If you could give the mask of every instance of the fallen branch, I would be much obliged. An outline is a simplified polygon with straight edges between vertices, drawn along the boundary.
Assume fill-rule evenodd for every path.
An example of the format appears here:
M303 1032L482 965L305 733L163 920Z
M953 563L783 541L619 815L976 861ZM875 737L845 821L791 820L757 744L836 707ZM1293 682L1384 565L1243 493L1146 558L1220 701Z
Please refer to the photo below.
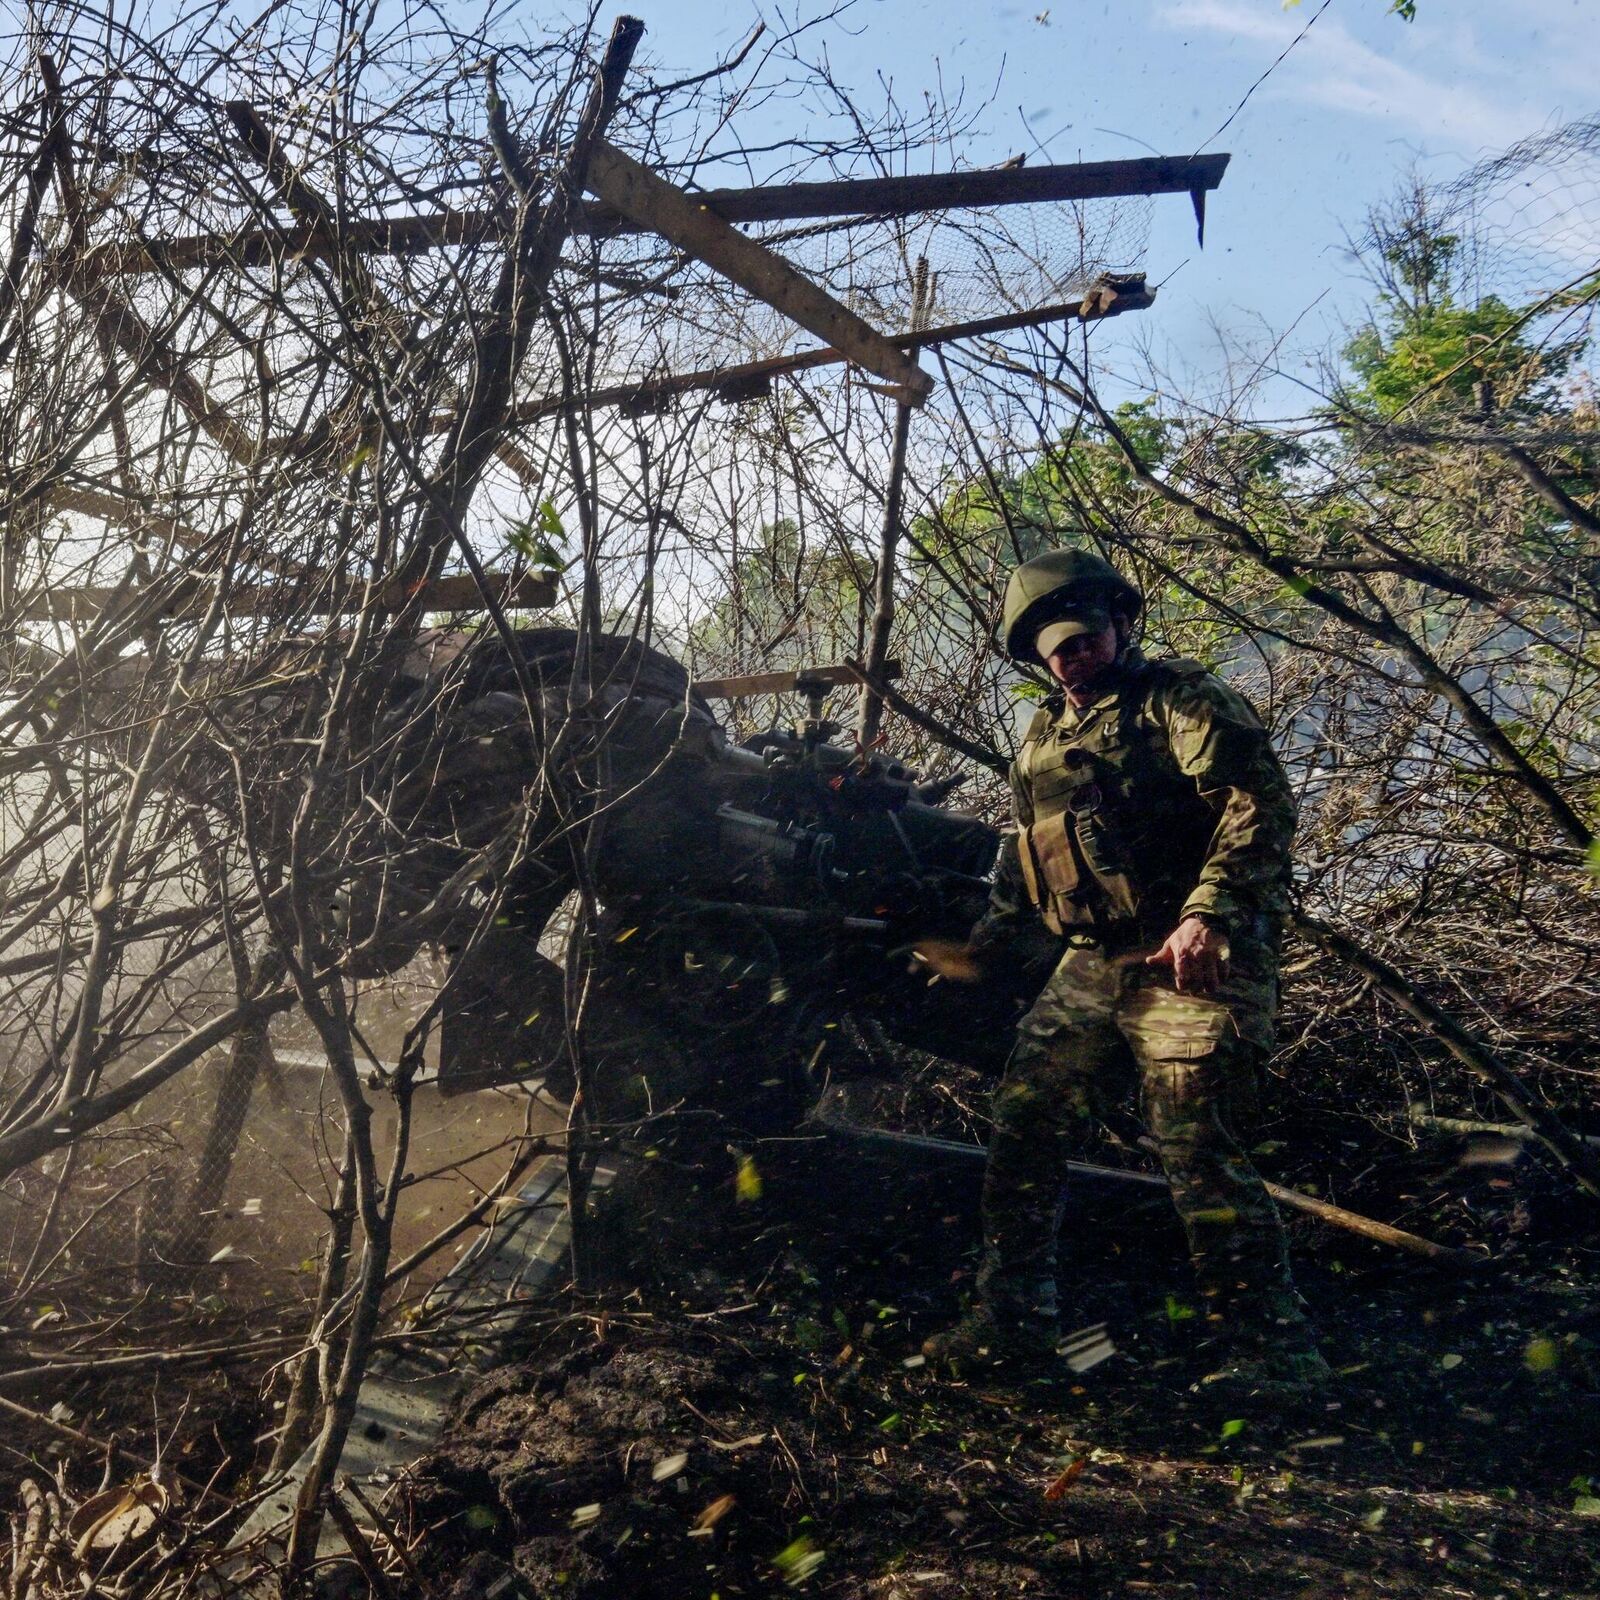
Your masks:
M1492 1123L1476 1120L1434 1115L1412 1110L1407 1117L1413 1126L1444 1134L1466 1137L1495 1137L1523 1142L1537 1137L1536 1132L1525 1124ZM1589 1135L1576 1135L1584 1145L1600 1149L1600 1137Z
M348 1493L369 1517L403 1567L421 1600L434 1600L434 1591L415 1564L405 1543L392 1522L386 1517L363 1491L357 1479L342 1479L341 1492Z
M335 1524L357 1566L361 1571L378 1600L399 1600L398 1594L390 1581L366 1536L351 1514L337 1490L328 1496L326 1506L329 1515Z
M155 1477L167 1474L201 1499L212 1497L230 1505L228 1498L209 1485L200 1483L150 1457L145 1456L111 1440L102 1439L4 1397L0 1395L0 1409L25 1421L29 1424L105 1456L119 1453L132 1463L145 1469Z
M1340 931L1302 912L1294 914L1294 926L1314 943L1365 975L1390 1001L1416 1021L1462 1063L1493 1087L1504 1105L1531 1131L1589 1194L1600 1199L1600 1157L1566 1127L1554 1112L1534 1101L1515 1074L1485 1042L1429 1000L1394 967Z
M1268 1182L1264 1185L1275 1201L1351 1233L1443 1265L1477 1268L1488 1258L1474 1251L1446 1246L1284 1186ZM985 1147L960 1141L865 1127L819 1112L813 1114L812 1122L826 1133L852 1143L956 1157L971 1162L987 1160ZM1165 1176L1070 1160L1064 1164L1067 1176L1168 1190L1170 1186Z

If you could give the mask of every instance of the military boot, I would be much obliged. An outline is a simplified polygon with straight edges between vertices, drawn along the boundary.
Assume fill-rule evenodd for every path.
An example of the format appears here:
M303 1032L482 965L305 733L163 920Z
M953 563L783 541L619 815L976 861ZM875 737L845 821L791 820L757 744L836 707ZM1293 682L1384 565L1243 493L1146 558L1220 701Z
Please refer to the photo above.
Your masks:
M1255 1306L1234 1305L1231 1309L1230 1326L1219 1343L1220 1363L1195 1386L1200 1393L1226 1397L1228 1403L1252 1403L1264 1407L1289 1409L1318 1403L1329 1396L1335 1376L1318 1347L1300 1297L1291 1289L1276 1289L1263 1296Z
M1056 1358L1058 1331L1055 1320L1034 1315L998 1315L986 1303L978 1302L952 1326L927 1338L922 1345L922 1353L931 1364L956 1371L1006 1367L1019 1368L1051 1362Z
M925 1341L922 1351L930 1362L949 1367L1021 1366L1054 1360L1059 1334L1056 1287L1053 1275L1041 1273L1033 1262L1017 1263L1008 1260L991 1244L985 1251L977 1276L976 1292L971 1309L955 1325Z
M1313 1346L1306 1349L1279 1349L1235 1354L1197 1384L1199 1394L1224 1399L1230 1406L1247 1404L1269 1409L1293 1409L1312 1406L1331 1397L1334 1374L1320 1351Z

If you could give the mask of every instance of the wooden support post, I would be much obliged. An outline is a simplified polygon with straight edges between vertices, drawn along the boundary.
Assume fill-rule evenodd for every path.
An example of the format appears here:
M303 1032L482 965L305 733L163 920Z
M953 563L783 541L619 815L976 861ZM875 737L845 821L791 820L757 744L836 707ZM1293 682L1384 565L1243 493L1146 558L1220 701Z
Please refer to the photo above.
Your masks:
M884 707L883 695L873 686L887 657L895 610L894 590L897 549L901 534L904 478L912 407L903 400L897 406L880 549L875 574L875 601L863 670L862 690L856 739L864 758L879 737ZM925 257L918 257L914 274L910 327L912 334L919 332L927 317L930 289L929 265Z
M636 161L602 142L596 147L589 165L589 186L615 208L707 264L855 362L902 390L908 404L921 405L932 391L933 379L907 354L781 258Z
M483 315L472 403L455 416L428 492L428 509L415 551L403 572L409 578L434 577L453 542L475 577L482 575L477 555L461 531L461 521L490 455L496 454L509 426L513 390L534 324L568 236L590 166L614 110L645 24L626 14L618 18L564 157L541 210L534 205L524 162L505 125L503 105L497 99L490 118L492 142L520 199L518 229L505 254L491 304ZM487 607L495 627L509 643L509 631L492 599Z

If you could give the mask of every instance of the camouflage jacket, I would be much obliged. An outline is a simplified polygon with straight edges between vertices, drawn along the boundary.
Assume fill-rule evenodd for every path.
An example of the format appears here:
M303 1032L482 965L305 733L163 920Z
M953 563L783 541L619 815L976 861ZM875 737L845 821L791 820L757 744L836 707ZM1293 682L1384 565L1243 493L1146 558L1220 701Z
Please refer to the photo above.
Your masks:
M1151 662L1129 648L1101 697L1080 712L1055 696L1035 715L1010 773L1018 832L1005 841L988 910L972 934L980 948L1003 942L1041 916L1052 932L1085 934L1114 949L1161 942L1185 916L1202 915L1242 944L1275 945L1286 905L1296 804L1261 720L1243 697L1197 663L1178 659Z

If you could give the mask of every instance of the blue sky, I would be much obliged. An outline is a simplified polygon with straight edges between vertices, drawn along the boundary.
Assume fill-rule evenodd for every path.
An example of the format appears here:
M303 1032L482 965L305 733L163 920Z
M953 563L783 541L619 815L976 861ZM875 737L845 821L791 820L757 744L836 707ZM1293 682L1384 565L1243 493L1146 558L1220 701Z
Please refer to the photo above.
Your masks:
M1591 0L1419 0L1419 18L1409 25L1386 13L1386 0L1311 0L1286 9L1276 0L1008 0L988 9L948 0L857 0L841 20L811 37L826 49L835 74L871 104L882 72L902 102L917 103L924 89L964 80L970 96L993 101L967 154L978 165L1028 150L1036 162L1229 149L1235 161L1210 210L1206 250L1197 252L1188 202L1181 195L1158 200L1148 265L1153 282L1171 278L1157 307L1100 349L1132 370L1131 341L1142 336L1159 362L1203 385L1221 372L1223 348L1288 332L1283 364L1292 372L1338 340L1340 325L1362 305L1365 291L1344 250L1345 233L1414 166L1428 177L1448 177L1517 140L1600 109L1600 7ZM650 55L663 66L693 70L738 43L758 15L775 15L770 0L638 0ZM1212 136L1254 82L1303 30L1307 30L1219 139ZM1296 404L1293 384L1279 382L1270 395L1286 409Z

